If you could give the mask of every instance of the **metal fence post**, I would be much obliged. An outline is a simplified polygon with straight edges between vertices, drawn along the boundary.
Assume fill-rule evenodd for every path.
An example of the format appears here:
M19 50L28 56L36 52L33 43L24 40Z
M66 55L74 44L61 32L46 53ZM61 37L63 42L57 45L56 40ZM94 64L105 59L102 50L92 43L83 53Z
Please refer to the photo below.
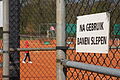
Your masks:
M3 0L3 80L9 80L9 0Z
M64 0L56 0L56 8L57 6L56 12L57 10L56 15L56 32L57 36L56 34L57 45L58 49L57 47L56 61L57 59L56 68L57 76L57 80L65 80L64 66L61 64L60 60L65 59L65 51L61 48L64 47L65 47L65 4Z

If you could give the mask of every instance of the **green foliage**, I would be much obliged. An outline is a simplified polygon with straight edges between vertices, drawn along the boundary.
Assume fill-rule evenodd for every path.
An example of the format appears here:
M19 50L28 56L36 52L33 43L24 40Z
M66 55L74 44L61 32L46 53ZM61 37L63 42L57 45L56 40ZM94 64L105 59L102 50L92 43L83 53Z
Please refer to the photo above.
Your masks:
M21 25L20 29L20 33L23 34L35 33L46 34L46 32L49 28L50 27L50 23L55 23L56 21L56 0L29 0L31 1L25 0L29 2L22 3L21 11L21 15L20 20L21 20L20 25ZM66 23L71 24L76 24L77 18L77 16L82 16L82 15L98 13L103 12L109 12L109 10L111 15L110 32L111 32L115 29L113 29L114 24L120 24L120 5L116 3L111 2L111 0L99 0L101 1L93 0L79 0L75 2L74 0L72 1L68 0L64 0L66 1L65 9L66 7ZM72 29L72 27L69 28ZM111 35L113 34L109 34Z
M38 32L40 26L41 31L47 30L47 27L41 26L41 24L46 23L55 23L56 17L56 12L55 8L56 10L55 6L56 8L55 2L56 4L55 0L47 0L49 1L41 0L33 0L33 1L31 0L31 1L23 3L22 4L21 11L21 15L20 20L21 18L21 23L20 23L21 25L20 30L22 34L29 33L34 33Z

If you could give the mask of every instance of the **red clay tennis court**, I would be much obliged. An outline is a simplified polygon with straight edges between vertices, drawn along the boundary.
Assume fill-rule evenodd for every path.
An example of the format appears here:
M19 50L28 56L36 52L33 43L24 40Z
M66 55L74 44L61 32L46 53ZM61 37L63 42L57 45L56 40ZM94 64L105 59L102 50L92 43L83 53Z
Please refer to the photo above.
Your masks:
M24 51L21 51L20 54L20 80L56 80L56 51L30 51L30 53L31 59L33 63L32 64L28 63L22 63L22 62L24 55ZM119 50L113 49L111 49L108 54L109 55L103 54L98 54L88 53L84 53L84 55L83 57L83 53L76 53L76 51L74 50L67 50L67 58L71 60L74 60L82 62L87 63L98 65L113 67L119 69L120 69L120 64L119 66L120 62L119 60L120 58L120 52L119 54L120 50L118 49ZM88 80L88 76L92 73L92 77L91 75L90 80L94 79L94 75L95 76L98 74L96 73L81 71L81 75L79 73L79 77L78 76L79 71L80 73L80 70L72 69L74 68L69 68L68 73L67 71L67 75L68 79L66 80L69 80L69 78L69 77L74 76L74 78L71 78L70 80L74 80L75 77L78 77L79 79L82 78L83 78L82 73L86 73L89 75L84 76L84 80ZM30 46L30 48L34 48L38 47L42 48L53 47L57 46L55 44L51 44L47 45L43 44L45 42L38 40L29 40ZM20 47L23 48L24 48L24 41L26 40L21 40L20 45L21 43ZM2 78L2 68L0 68L0 75L1 75L0 77ZM55 39L54 41L50 41L50 43L56 43ZM111 40L110 45L115 46L116 46L114 43L113 45ZM0 62L2 62L2 56L0 56L1 58L0 57ZM69 46L73 47L75 45L73 44L69 45ZM109 79L109 76L106 76L106 79ZM99 74L100 77L104 76L101 74ZM116 79L115 77L111 79ZM91 57L93 56L95 55L95 57ZM98 79L96 78L98 80L100 79L98 77ZM120 41L118 42L119 44L120 42ZM76 72L73 71L77 70L76 71Z

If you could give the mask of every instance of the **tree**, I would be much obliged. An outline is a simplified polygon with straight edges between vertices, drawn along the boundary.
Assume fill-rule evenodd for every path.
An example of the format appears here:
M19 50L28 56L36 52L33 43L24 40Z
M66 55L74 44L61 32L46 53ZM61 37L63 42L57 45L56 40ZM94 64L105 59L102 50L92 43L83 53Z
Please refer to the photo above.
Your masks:
M33 32L34 34L37 30L38 32L39 26L42 32L43 30L44 32L48 29L47 26L43 26L43 24L55 23L56 19L56 4L55 0L46 0L48 1L42 0L35 0L31 1L31 0L30 1L22 3L21 12L21 33L26 33L26 27L27 28L31 28L31 32L30 30L28 31L27 32L29 33Z

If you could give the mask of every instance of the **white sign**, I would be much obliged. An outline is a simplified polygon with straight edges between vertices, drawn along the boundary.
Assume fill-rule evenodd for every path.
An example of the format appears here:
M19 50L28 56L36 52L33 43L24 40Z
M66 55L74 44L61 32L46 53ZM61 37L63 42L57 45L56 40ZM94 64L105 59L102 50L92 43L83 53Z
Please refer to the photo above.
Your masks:
M0 27L3 27L3 1L0 1Z
M110 18L110 14L106 12L102 13L92 14L89 15L79 16L76 18L78 19L77 22L77 28L76 43L76 52L81 52L96 53L108 53L109 49L109 34Z

